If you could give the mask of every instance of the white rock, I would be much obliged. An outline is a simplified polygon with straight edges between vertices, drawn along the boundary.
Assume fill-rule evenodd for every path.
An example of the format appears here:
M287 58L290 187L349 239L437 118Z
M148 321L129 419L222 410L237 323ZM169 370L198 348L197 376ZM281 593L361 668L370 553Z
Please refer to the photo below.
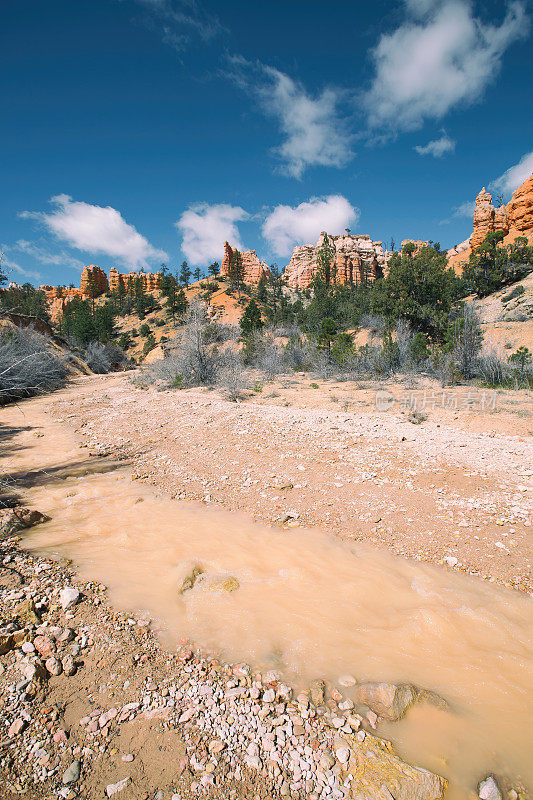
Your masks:
M342 746L337 748L335 752L337 758L340 763L345 764L349 762L350 756L350 748L346 746Z
M451 556L445 556L444 561L448 566L452 567L457 565L458 561L457 557Z
M480 782L478 789L478 797L482 800L501 800L501 794L497 785L493 778L489 776L486 780Z
M346 687L353 686L356 684L356 679L351 675L341 675L338 680L339 685Z
M59 596L60 602L62 607L65 611L69 609L77 603L80 597L79 591L73 587L67 587L69 586L63 588L60 592Z
M130 779L129 777L125 777L125 778L115 784L110 784L106 786L106 793L108 797L112 797L115 794L123 790L127 785Z

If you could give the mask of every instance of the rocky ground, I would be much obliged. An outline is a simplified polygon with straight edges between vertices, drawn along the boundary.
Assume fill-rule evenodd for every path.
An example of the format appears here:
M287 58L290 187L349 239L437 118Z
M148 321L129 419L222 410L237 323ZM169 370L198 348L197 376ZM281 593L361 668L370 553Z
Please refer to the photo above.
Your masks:
M144 616L117 612L109 603L104 585L79 581L72 566L22 551L11 521L4 518L4 537L0 544L0 701L1 705L0 782L3 797L56 798L181 800L201 794L232 799L278 797L318 800L363 797L428 800L443 796L445 780L404 763L378 735L380 719L397 719L413 702L437 702L409 686L367 683L357 687L357 703L345 697L342 687L355 684L351 675L340 676L335 686L318 682L296 696L276 672L258 673L248 664L227 664L183 641L175 653L165 649ZM180 497L245 509L260 518L288 526L322 524L341 536L385 545L397 553L438 563L531 591L529 492L531 473L531 398L525 393L504 393L489 402L460 389L456 407L427 404L430 387L382 386L397 401L376 409L375 388L322 382L318 391L306 377L257 387L243 404L230 403L209 391L163 392L134 388L126 374L85 379L49 400L52 418L77 428L90 454L128 456L139 480L152 483ZM520 787L488 781L479 789L483 800L516 799ZM412 418L414 396L424 419Z
M314 800L350 796L351 789L377 796L385 782L398 798L437 798L442 796L446 781L428 772L403 763L385 742L371 733L379 719L372 706L385 718L396 719L418 698L412 687L370 683L361 687L360 708L342 697L342 686L355 683L351 676L340 677L339 689L317 682L296 697L276 672L258 674L247 664L225 665L185 643L172 655L162 647L144 619L117 612L108 604L104 585L79 582L69 565L34 557L20 550L18 538L6 538L0 545L0 606L3 623L0 633L0 699L2 706L0 753L0 782L3 797L95 798L118 795L122 799L182 800L202 793L227 798L305 797Z
M180 498L190 498L246 511L259 519L278 524L323 526L347 539L385 546L400 555L441 564L530 592L532 586L531 478L533 474L533 404L530 392L495 391L463 387L442 390L428 380L390 384L317 381L302 376L269 383L258 382L243 403L231 403L210 390L162 391L133 388L128 374L79 381L77 394L54 404L54 413L76 425L92 451L130 457L139 480L154 484Z

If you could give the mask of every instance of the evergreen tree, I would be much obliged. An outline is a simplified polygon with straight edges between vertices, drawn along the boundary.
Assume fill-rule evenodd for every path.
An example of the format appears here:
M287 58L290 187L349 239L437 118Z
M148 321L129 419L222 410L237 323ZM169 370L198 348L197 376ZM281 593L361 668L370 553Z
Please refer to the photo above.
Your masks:
M187 261L183 261L181 267L180 271L179 280L185 287L188 287L191 275L191 270L188 265Z
M262 329L263 323L260 310L254 299L251 299L247 306L239 323L242 331L244 335L248 335L255 331Z
M463 279L466 291L475 291L481 297L488 295L500 288L518 281L530 272L533 267L533 247L529 246L525 237L517 237L512 245L503 245L502 241L504 237L503 231L488 233L481 245L470 255L469 261L463 271Z
M459 282L453 270L447 268L446 254L440 251L439 244L421 247L416 253L413 244L405 245L401 253L393 253L389 263L388 275L374 284L371 297L371 307L373 313L384 315L391 322L401 319L408 321L415 330L424 332L434 340L443 340L446 334L450 310L458 292Z
M256 295L259 302L266 303L268 299L267 281L264 272L260 278L257 287Z
M220 270L220 266L218 262L214 261L208 268L208 274L214 277L218 274Z
M240 297L241 290L244 284L245 271L240 251L235 250L229 266L229 276L232 286L237 289Z
M194 271L193 275L195 283L196 282L198 282L200 280L201 274L200 268L197 267Z
M335 248L326 233L324 239L317 253L317 274L328 292L330 286L335 283L335 270L334 266L335 254Z

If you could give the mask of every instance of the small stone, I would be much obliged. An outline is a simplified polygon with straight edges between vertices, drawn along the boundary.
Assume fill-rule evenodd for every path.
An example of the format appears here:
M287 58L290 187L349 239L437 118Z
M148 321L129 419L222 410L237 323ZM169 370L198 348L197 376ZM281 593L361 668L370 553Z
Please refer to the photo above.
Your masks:
M341 764L347 764L350 758L350 748L346 746L341 746L336 749L335 753L338 760Z
M356 683L356 679L351 675L345 674L347 675L341 675L338 680L339 685L346 687L354 686Z
M332 768L335 764L335 760L329 751L324 751L320 757L319 764L322 770L328 770Z
M19 718L12 722L8 730L8 737L12 737L18 735L26 728L27 724L24 720Z
M501 794L495 780L490 776L479 783L478 790L478 797L482 800L501 800Z
M125 778L121 780L114 784L110 784L106 786L106 793L108 797L112 797L115 794L123 790L127 785L130 779L129 777L125 777Z
M62 781L65 784L67 784L75 782L79 779L81 771L81 762L77 760L73 761L63 774Z
M65 731L61 729L58 729L54 734L52 738L54 743L66 743L67 741L67 736Z
M26 653L27 654L33 653L35 652L35 648L32 642L26 641L28 642L23 642L22 646L21 647L22 652Z
M74 660L72 656L68 655L61 660L62 668L64 672L67 676L71 676L75 674L76 670L76 665Z
M451 556L445 556L444 561L448 566L453 567L457 565L458 561L457 557Z
M208 750L210 754L217 754L221 752L225 749L226 745L223 741L214 739L210 742L208 746Z
M317 706L320 706L324 704L325 696L325 682L322 680L315 680L311 682L310 689L310 694L312 702Z
M59 597L61 605L64 611L68 610L72 607L79 601L80 595L79 591L73 587L68 586L63 588L60 592Z
M54 641L51 636L43 635L39 635L34 638L33 644L35 648L42 658L47 658L51 657L55 654L56 650L56 646Z
M60 660L54 657L51 657L46 660L45 665L46 669L51 675L56 676L60 675L62 671L62 665Z
M126 754L121 757L122 762L123 761L128 763L133 761L135 759L134 758L133 754Z
M274 702L276 696L275 693L274 689L269 689L264 692L263 697L263 702L268 703L270 703Z

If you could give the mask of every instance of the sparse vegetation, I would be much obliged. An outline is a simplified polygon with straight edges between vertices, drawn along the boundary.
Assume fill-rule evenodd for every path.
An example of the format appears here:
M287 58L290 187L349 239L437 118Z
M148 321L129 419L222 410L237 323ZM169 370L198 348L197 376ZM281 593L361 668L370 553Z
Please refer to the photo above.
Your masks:
M15 329L0 335L0 404L46 392L59 388L65 380L67 369L65 358L51 349L50 342L47 338L29 329Z

